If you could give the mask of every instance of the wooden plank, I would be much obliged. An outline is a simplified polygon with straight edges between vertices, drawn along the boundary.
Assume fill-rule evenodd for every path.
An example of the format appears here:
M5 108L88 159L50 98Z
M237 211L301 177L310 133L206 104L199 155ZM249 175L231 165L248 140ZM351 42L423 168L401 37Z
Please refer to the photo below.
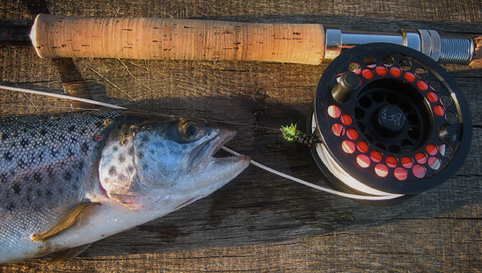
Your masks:
M482 196L480 158L482 131L480 88L482 84L481 70L449 64L448 69L458 82L467 97L474 124L474 138L469 157L459 172L446 183L407 202L391 207L374 207L317 192L251 167L232 182L210 196L176 212L131 230L97 242L78 258L61 265L46 265L47 259L38 259L0 266L0 270L7 272L60 271L165 271L188 272L211 271L253 271L257 272L306 271L476 271L481 269L481 201ZM325 184L325 180L312 162L306 146L286 143L275 129L295 121L303 127L310 112L318 81L326 67L288 64L234 62L143 61L106 59L76 59L75 64L94 92L95 99L164 113L218 119L238 124L238 135L228 146L272 167L309 181ZM478 1L404 1L402 5L397 1L242 1L170 1L162 5L154 1L116 2L96 0L88 1L44 1L45 6L26 1L1 1L0 12L5 19L32 18L33 14L43 9L56 14L84 16L148 16L213 19L250 22L282 22L335 24L350 30L395 31L399 28L432 28L447 33L482 33L481 19L482 9ZM2 81L16 83L23 86L53 90L61 90L60 78L51 60L38 59L31 47L0 47L0 73ZM31 113L61 110L69 104L56 100L1 91L0 96L2 103L0 113ZM258 122L252 114L257 109L262 109L266 116Z

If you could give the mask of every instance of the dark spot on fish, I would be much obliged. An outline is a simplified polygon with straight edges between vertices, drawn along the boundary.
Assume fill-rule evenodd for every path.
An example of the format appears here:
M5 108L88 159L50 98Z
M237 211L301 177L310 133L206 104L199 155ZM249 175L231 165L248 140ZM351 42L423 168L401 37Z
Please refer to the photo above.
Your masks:
M84 141L81 146L81 151L85 154L87 154L89 150L89 148L86 142Z
M20 141L20 146L21 144L22 148L27 148L30 143L30 141L28 139L24 138Z
M147 164L143 164L142 166L143 170L147 170L146 171L150 168L149 167Z
M111 166L109 170L109 175L111 175L111 176L115 174L116 174L116 168L113 166Z
M11 212L15 209L15 204L14 206L13 202L11 202L7 205L6 209Z
M19 159L17 162L18 167L22 169L25 169L27 164L26 163L23 159Z
M12 187L12 191L13 190L15 194L20 194L21 190L21 188L19 184L15 183Z
M8 139L9 138L8 133L3 133L1 137L2 141L4 141Z
M13 158L12 154L10 154L12 153L8 151L3 154L3 158L7 161L11 161Z
M27 173L23 174L22 178L23 176L23 181L29 181L30 178L28 173Z
M7 182L8 174L6 173L1 173L0 176L0 182L5 183Z
M144 134L141 141L144 142L149 142L149 140L150 140L148 135L146 134Z
M63 175L64 179L69 181L72 177L72 175L70 171L66 171Z
M76 128L76 126L75 125L71 125L68 129L70 133L74 132Z
M135 169L133 165L129 165L128 167L128 171L129 173L133 173Z
M134 154L134 147L130 147L128 150L128 154L129 156L133 156Z
M126 158L125 157L122 153L119 157L119 162L122 163L124 162Z
M104 126L103 127L103 122L99 121L95 123L96 128L99 129L103 128Z
M42 193L41 190L37 190L36 195L37 198L41 198L42 197Z
M56 158L55 157L57 156L57 152L58 153L56 148L51 148L51 153L52 157Z
M54 175L54 170L52 165L50 165L47 167L47 171L49 178L52 178Z
M144 156L143 152L139 152L138 154L138 158L142 160L143 158L144 160Z
M47 189L45 192L46 197L51 197L52 195L52 194L51 190Z
M84 161L83 160L79 162L78 165L78 169L81 170L84 168Z
M44 154L44 151L41 151L38 155L39 162L41 162L43 158Z
M58 136L58 140L63 143L67 141L67 136L65 134L61 134Z
M63 161L61 161L60 163L60 167L59 165L60 169L65 169L67 166L67 162Z
M118 146L113 146L112 150L115 152L117 152L119 148Z
M42 180L42 176L39 172L35 172L33 176L33 179L36 181L34 182L40 183Z
M41 129L39 133L40 133L40 135L44 136L49 132L45 129Z

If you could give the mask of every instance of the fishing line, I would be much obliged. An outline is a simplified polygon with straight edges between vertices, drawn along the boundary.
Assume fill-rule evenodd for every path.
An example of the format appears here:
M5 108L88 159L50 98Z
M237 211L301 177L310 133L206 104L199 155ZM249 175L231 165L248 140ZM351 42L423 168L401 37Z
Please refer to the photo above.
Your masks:
M261 163L251 160L251 164L269 172L301 184L315 189L347 198L361 200L385 200L393 198L397 198L399 196L364 196L346 193L327 188L322 187L317 185L300 179L283 173L263 165ZM66 95L62 95L53 93L22 88L0 85L0 88L13 91L33 94L38 95L54 97L62 99L74 100L80 102L102 106L115 109L127 110L127 108L119 106L113 104L105 103L93 100ZM222 149L236 156L240 156L240 154L228 148L223 146ZM267 129L278 132L281 130L273 128L260 126L256 125L250 125L260 128ZM246 124L227 122L234 125L239 125L246 126ZM166 115L154 113L152 114L157 115L166 116ZM82 110L82 108L76 107L75 110ZM225 122L218 120L210 120L212 121ZM92 110L91 108L86 110Z
M314 189L332 194L351 199L362 200L368 200L372 201L387 200L404 196L402 195L392 195L370 196L366 196L354 194L351 194L323 187L286 174L273 169L251 159L250 163L255 166L272 173L279 176L293 181L300 184L310 187ZM240 156L242 155L224 146L222 146L221 149L236 156Z
M51 97L76 101L82 102L87 104L91 104L120 110L125 110L135 112L135 110L129 109L125 107L99 101L67 95L59 94L54 93L23 88L13 87L4 85L0 85L1 90L2 89L19 92L32 94ZM221 122L234 125L242 126L246 127L246 126L259 128L269 130L275 132L279 132L279 129L275 128L256 125L249 125L241 123L224 121L222 120L205 118L206 120L216 122ZM166 117L179 117L181 116L167 114L153 113L149 112L149 114ZM95 110L97 109L92 109L77 107L70 107L67 109L82 110ZM55 108L61 108L60 106Z
M318 86L312 115L309 115L309 131L321 140L310 147L313 157L331 186L344 192L366 195L385 195L400 201L441 184L453 175L463 163L468 153L471 141L472 129L469 108L462 92L450 74L431 58L410 48L386 43L375 43L358 46L343 53L330 63L324 72Z
M127 108L120 106L119 106L112 104L101 102L84 98L76 97L72 96L53 93L35 90L15 87L0 85L0 88L7 90L33 94L52 97L77 101L85 103L90 104L107 107L115 109L127 109Z
M432 188L447 180L460 168L468 153L472 133L470 114L463 93L445 69L425 55L412 49L392 44L375 43L358 46L343 53L328 65L319 83L312 113L309 118L308 134L303 134L292 125L280 128L284 138L308 144L316 163L333 189L325 188L280 172L251 160L252 165L311 188L351 199L377 202L381 204L390 200L402 200ZM67 99L118 109L126 108L81 98L5 86L0 88ZM280 129L222 121L221 122L279 131ZM221 147L225 151L238 156L240 155L229 148Z

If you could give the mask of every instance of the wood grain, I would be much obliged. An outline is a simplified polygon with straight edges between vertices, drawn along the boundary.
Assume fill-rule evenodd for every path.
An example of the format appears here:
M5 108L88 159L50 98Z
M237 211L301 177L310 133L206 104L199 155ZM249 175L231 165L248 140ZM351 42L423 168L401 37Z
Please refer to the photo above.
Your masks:
M447 69L459 84L468 100L474 126L472 145L468 159L456 175L440 186L399 205L387 207L374 207L317 192L251 167L232 182L210 196L165 217L95 243L82 256L60 265L48 265L45 258L0 266L1 272L111 272L115 271L178 272L240 272L381 272L479 272L482 267L481 249L482 233L482 196L480 151L482 147L481 70L467 66L447 65ZM192 115L238 123L238 135L227 146L269 166L301 178L324 185L325 180L312 162L306 146L284 142L276 129L295 121L303 127L310 112L317 84L327 65L318 66L232 61L217 62L197 61L159 61L103 59L75 59L74 63L96 99L131 107L172 114ZM315 23L334 24L350 30L395 31L400 28L418 28L435 29L447 34L463 32L474 35L482 34L482 8L478 1L444 1L436 4L432 1L355 1L201 1L90 1L43 1L49 13L64 15L189 18L265 23ZM2 81L28 87L60 92L62 88L61 77L52 61L38 58L32 47L5 46L0 48L0 73ZM0 114L62 111L70 104L58 100L0 91ZM33 1L0 1L0 15L12 19L24 18L31 19L41 7ZM264 118L257 121L252 112L259 109L264 111Z

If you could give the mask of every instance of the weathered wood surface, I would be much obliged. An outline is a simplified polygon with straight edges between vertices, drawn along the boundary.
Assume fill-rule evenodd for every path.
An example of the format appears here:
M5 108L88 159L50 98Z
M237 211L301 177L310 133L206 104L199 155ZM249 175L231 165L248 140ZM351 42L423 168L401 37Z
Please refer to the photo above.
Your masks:
M48 265L46 258L0 266L0 272L72 271L91 272L155 271L192 272L207 271L302 272L333 271L482 272L482 197L480 152L482 135L481 104L482 71L465 66L450 65L446 67L458 82L468 99L473 120L473 143L468 159L458 173L445 183L402 204L390 207L376 207L361 204L315 191L274 176L254 167L249 168L235 180L212 195L165 217L95 243L81 256L61 265ZM73 62L99 100L165 113L194 115L238 124L239 134L228 146L274 168L313 182L324 184L324 180L312 162L305 146L285 143L278 132L263 127L275 128L292 122L305 123L314 97L317 83L326 66L317 66L247 62L141 61L109 59L77 59ZM131 16L209 19L252 22L317 23L334 24L350 30L395 31L400 28L426 28L448 33L482 34L482 6L478 0L449 1L408 0L403 2L390 0L358 1L150 1L59 1L1 0L0 15L3 19L31 19L38 12L82 16ZM0 48L0 81L52 91L61 91L61 78L52 60L38 58L31 47L5 46ZM54 111L69 106L66 102L0 90L1 114ZM265 117L257 122L253 115L255 109L264 109Z

